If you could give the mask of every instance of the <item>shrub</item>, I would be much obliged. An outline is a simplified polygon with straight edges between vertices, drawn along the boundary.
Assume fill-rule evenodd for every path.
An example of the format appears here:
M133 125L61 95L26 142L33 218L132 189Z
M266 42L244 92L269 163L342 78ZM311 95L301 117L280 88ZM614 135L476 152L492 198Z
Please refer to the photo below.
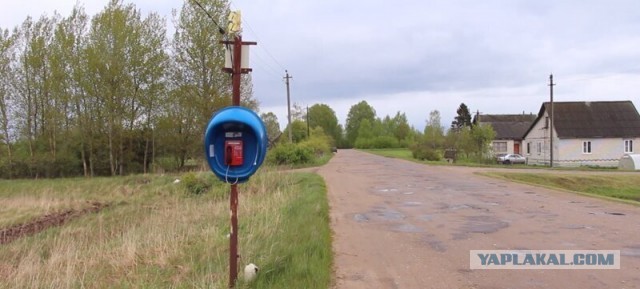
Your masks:
M358 138L355 143L355 147L359 149L380 149L393 148L397 148L401 147L399 141L395 137L391 136L379 136L371 138Z
M271 164L278 165L291 165L304 164L309 162L314 159L314 153L313 149L309 146L303 145L301 144L297 145L293 144L284 144L276 147L270 150L267 156L267 162Z
M357 138L355 142L354 147L360 149L369 149L373 148L372 141L371 139L367 138Z
M193 173L188 173L182 176L182 182L183 185L189 193L196 194L201 194L205 192L211 188L212 184L211 180L206 179Z
M312 151L315 156L320 157L326 154L330 153L331 148L329 143L328 140L315 138L311 138L311 139L303 142L298 145L302 147L306 148Z
M435 161L439 161L443 158L441 152L426 145L422 144L415 144L410 147L410 149L412 152L413 158L421 160Z
M399 142L395 137L391 136L379 136L374 138L372 144L373 148L383 149L388 148L397 148L401 147Z

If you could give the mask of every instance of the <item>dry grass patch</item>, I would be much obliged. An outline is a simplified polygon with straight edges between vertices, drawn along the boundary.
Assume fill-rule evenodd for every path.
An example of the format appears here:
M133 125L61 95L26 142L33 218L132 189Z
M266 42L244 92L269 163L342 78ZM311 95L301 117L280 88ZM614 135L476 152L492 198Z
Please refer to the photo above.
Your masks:
M200 195L191 194L179 184L172 184L175 177L155 176L87 180L83 179L38 181L37 185L18 184L31 193L6 192L6 184L0 184L0 196L9 199L16 198L15 202L41 200L45 196L58 206L72 205L75 200L99 200L114 204L105 209L28 237L0 246L0 288L226 288L228 280L228 242L229 224L228 185L212 181L210 172L201 176L214 184L210 190ZM321 178L313 175L288 175L262 169L248 184L239 186L240 196L239 219L240 267L249 262L256 263L263 270L254 284L239 284L238 288L282 288L282 282L298 284L298 288L327 288L331 261L327 203ZM319 281L309 270L319 271L326 278ZM315 262L308 254L320 256L321 263ZM305 228L308 223L314 226Z

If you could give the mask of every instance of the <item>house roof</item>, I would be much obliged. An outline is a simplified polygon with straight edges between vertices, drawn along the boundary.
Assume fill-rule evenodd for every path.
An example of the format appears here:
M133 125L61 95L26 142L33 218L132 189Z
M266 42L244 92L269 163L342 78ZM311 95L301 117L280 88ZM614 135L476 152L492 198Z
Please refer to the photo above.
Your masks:
M615 138L640 137L640 116L635 107L631 101L600 101L596 102L554 102L553 114L554 112L553 125L559 138ZM525 137L538 121L544 116L546 111L550 110L550 102L544 102L534 123L529 128L524 135Z
M509 114L507 115L480 115L479 117L480 123L490 124L496 133L495 139L506 139L521 140L524 135L536 118L536 115L530 114ZM474 122L478 120L476 115Z

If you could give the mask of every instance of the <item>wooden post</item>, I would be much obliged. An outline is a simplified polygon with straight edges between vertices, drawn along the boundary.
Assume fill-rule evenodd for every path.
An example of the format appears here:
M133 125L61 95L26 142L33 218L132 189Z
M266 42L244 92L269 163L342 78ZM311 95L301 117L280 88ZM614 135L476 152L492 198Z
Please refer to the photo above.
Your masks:
M243 45L256 45L256 42L243 42L241 35L236 35L234 41L223 41L222 43L228 46L233 46L232 59L232 68L226 68L223 70L232 74L232 106L240 106L241 95L241 75L250 72L251 68L242 68L242 49ZM238 273L238 218L237 214L238 202L238 195L237 184L232 184L230 194L230 223L231 221L230 236L229 265L229 288L234 288Z

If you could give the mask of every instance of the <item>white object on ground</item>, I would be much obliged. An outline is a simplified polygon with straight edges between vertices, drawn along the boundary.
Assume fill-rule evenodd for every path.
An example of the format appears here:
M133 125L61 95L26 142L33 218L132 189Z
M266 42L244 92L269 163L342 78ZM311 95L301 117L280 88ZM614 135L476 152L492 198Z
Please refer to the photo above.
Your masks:
M259 269L255 264L251 263L244 267L244 279L246 282L250 282L256 278L257 274L257 273Z

